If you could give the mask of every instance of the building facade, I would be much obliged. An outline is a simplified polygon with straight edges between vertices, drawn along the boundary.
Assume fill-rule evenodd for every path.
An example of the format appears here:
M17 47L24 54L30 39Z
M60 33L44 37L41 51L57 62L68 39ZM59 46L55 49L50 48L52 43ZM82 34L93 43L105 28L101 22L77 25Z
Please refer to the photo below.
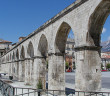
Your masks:
M74 39L70 38L68 38L66 43L65 54L66 52L65 58L65 62L69 64L69 67L65 70L71 72L74 68L75 70L75 49L74 51L75 44Z
M10 50L12 42L0 39L0 57L5 54L8 50Z
M101 54L102 66L103 68L101 69L107 70L106 66L108 65L106 64L110 64L110 52L102 52Z

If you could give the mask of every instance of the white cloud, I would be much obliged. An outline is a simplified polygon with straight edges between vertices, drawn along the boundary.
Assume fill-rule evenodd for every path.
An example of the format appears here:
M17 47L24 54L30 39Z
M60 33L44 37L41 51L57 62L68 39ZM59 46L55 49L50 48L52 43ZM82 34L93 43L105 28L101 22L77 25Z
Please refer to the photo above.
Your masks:
M71 33L69 33L68 38L69 38L73 39L74 37L75 36Z
M104 33L108 30L106 28L103 28L102 33Z
M110 36L109 35L108 40L110 40Z

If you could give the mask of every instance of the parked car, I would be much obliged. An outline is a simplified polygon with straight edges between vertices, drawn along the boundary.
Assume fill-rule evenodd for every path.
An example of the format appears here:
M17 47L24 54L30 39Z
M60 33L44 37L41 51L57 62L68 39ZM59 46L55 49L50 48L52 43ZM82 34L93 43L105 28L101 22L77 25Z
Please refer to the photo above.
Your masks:
M106 72L108 70L102 70L102 72Z

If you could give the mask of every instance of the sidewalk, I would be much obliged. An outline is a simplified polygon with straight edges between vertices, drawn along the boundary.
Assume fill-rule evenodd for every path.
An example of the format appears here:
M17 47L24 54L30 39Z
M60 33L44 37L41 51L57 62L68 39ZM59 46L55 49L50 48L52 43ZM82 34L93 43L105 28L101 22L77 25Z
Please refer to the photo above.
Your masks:
M15 93L18 95L24 93L33 92L31 93L29 95L30 96L37 96L38 95L36 91L34 94L34 90L31 89L33 87L28 85L27 84L26 86L24 82L13 81L13 83L9 83L11 86L16 87L22 88L26 88L26 89L21 90L23 89L17 89L17 92L15 88ZM71 89L75 89L75 85L70 83L66 83L66 86L64 87ZM110 89L102 88L102 90L100 91L105 92L110 92ZM69 73L65 73L67 74L72 76L73 75ZM24 95L22 96L29 96L28 95L28 94L26 94ZM3 78L5 79L7 80L9 79L6 79L8 77ZM101 74L105 76L105 73ZM28 91L27 87L28 88L30 88ZM1 96L2 96L1 92L0 95ZM110 74L108 73L107 73L108 75ZM44 96L46 95L41 95ZM105 96L106 96L106 95L105 94Z
M1 93L0 91L0 96L3 96Z
M66 87L71 89L75 89L75 85L69 84L71 83L66 83ZM102 88L100 92L102 91L103 92L110 92L110 89L104 88Z

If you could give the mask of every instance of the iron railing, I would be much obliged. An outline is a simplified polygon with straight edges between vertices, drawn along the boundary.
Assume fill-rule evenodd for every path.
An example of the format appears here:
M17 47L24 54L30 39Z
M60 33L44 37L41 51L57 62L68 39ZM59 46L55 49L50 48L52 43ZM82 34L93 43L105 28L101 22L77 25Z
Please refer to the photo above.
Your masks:
M8 82L12 82L10 81L4 81L0 80L0 91L3 96L65 96L63 95L68 96L110 96L110 92L90 92L80 91L66 90L38 90L31 88L24 88L14 87L8 84Z
M14 96L15 88L4 81L0 80L0 90L2 95L5 96Z

